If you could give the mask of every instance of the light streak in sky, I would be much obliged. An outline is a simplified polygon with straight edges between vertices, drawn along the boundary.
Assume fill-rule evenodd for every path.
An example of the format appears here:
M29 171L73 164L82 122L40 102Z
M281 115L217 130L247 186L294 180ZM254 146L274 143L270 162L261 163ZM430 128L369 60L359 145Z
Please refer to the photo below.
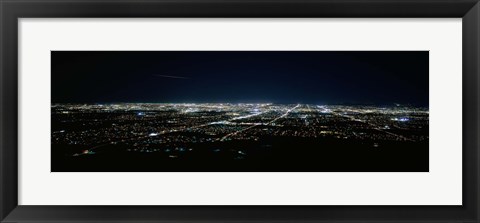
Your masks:
M162 75L156 74L152 76L161 77L167 78L180 79L189 79L191 78L180 76L166 75Z

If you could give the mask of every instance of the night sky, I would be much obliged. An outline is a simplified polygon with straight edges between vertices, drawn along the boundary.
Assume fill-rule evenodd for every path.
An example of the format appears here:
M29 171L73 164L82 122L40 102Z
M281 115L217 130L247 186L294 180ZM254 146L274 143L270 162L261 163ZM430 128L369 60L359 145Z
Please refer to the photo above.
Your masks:
M189 102L207 102L258 103L262 102L285 103L338 104L366 104L391 105L395 103L422 106L428 106L429 56L428 51L371 51L367 52L301 51L145 51L141 52L129 51L52 51L52 103L107 103L130 102L180 103Z

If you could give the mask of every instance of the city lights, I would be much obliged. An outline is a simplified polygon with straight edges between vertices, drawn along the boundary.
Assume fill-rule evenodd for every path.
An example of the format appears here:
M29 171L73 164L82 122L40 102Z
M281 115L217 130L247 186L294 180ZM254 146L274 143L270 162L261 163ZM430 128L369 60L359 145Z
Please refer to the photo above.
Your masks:
M232 141L244 142L261 140L266 137L294 137L319 139L326 138L358 140L387 141L423 141L428 140L428 110L423 108L404 106L380 107L368 106L319 105L297 104L234 104L222 103L184 104L127 103L123 104L57 104L52 106L53 118L63 123L70 123L83 128L69 130L65 129L52 132L52 144L81 145L89 154L93 154L108 145L126 145L131 152L163 152L173 150L189 151L184 148L191 148L198 144ZM76 156L82 152L70 154Z

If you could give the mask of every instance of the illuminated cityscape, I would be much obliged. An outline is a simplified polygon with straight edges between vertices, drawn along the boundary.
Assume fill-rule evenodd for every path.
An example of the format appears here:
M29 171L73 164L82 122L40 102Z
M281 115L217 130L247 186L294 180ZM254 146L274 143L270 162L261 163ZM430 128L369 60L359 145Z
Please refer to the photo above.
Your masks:
M51 172L429 172L429 51L290 51L51 51Z
M270 155L279 157L285 161L295 161L295 153L302 152L307 156L321 155L323 150L341 150L344 143L361 142L363 146L354 146L360 150L364 147L373 151L389 150L392 143L398 143L406 145L426 145L428 150L428 109L398 105L389 107L297 104L229 104L225 103L181 104L125 103L123 104L56 104L52 106L52 146L63 149L63 156L70 156L69 160L76 159L88 159L95 156L130 157L149 155L158 159L155 166L162 167L162 162L171 165L197 159L214 160L241 164L242 160L253 161ZM306 145L311 148L286 148L278 142L294 141L298 145ZM316 147L325 142L333 147ZM276 154L285 152L286 149L288 154Z

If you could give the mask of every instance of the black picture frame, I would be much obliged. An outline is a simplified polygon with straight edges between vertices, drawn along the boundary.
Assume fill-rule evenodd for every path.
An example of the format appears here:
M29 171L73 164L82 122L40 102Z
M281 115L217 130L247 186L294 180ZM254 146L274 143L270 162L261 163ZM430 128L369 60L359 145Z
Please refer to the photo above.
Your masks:
M479 112L479 56L480 6L477 0L286 0L145 0L139 1L133 0L0 0L0 34L1 38L0 63L1 101L0 124L0 222L188 222L192 221L205 222L385 222L479 222L479 203L480 199L479 186ZM18 205L18 163L17 159L18 113L18 77L17 73L18 51L18 18L46 18L60 18L85 17L93 18L150 17L209 17L213 18L242 17L278 18L287 17L335 17L404 18L462 18L463 65L463 206L457 206L30 206Z

